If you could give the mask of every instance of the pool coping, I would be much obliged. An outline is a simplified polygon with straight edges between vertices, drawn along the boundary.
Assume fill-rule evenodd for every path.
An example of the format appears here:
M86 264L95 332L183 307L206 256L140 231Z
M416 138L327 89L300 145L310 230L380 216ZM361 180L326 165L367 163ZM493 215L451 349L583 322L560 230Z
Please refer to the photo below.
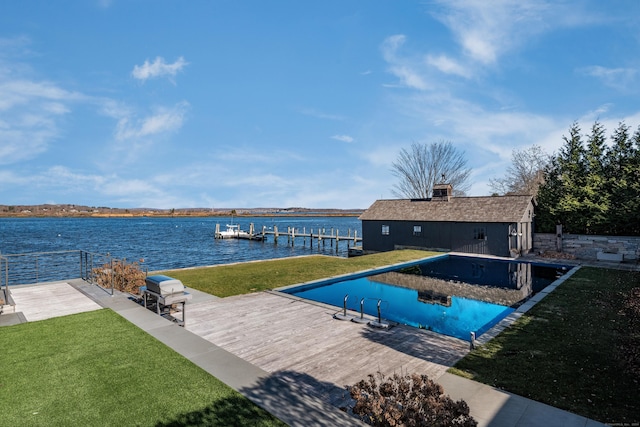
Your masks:
M296 288L311 288L345 279L355 279L377 274L388 272L400 267L408 267L420 264L426 261L448 256L454 253L444 253L436 255L429 256L415 260L398 263L380 267L377 267L352 273L348 273L316 280L274 288L273 291L284 293L287 293L286 290Z
M346 279L355 279L391 271L401 267L409 267L450 255L457 256L508 261L518 261L517 257L513 258L479 254L472 254L460 252L446 252L446 253L430 256L423 258L360 271L356 273L349 273L311 281L276 288L269 291L285 297L337 310L336 313L343 311L340 307L303 298L290 294L285 290L297 288L311 288ZM483 345L499 335L502 331L512 324L581 268L580 265L573 266L561 263L522 260L526 262L538 265L561 266L571 267L566 273L528 299L511 313L474 340L476 344ZM382 319L392 324L399 324L388 319ZM361 314L347 308L349 313ZM372 319L376 319L375 316L365 315ZM471 342L471 335L468 340Z

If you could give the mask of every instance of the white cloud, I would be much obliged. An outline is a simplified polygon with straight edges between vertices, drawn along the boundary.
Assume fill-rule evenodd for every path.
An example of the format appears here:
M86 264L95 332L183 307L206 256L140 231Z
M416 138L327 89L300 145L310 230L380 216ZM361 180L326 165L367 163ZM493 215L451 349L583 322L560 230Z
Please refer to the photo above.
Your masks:
M52 101L60 102L69 101L77 101L87 99L82 95L75 92L69 92L52 83L44 81L40 82L21 79L13 79L9 76L4 77L0 75L0 111L5 111L19 106L32 105L37 102L44 102L44 106L50 106Z
M105 98L107 99L101 99L98 101L100 113L117 120L133 115L133 111L130 107L123 103L113 99Z
M392 163L397 157L401 146L407 144L401 144L398 147L397 142L395 144L391 143L382 143L363 151L361 155L366 161L377 169L380 168L385 168L390 169Z
M549 28L548 18L559 12L557 8L543 1L517 0L498 0L494 1L474 0L442 0L438 3L443 7L433 15L451 30L467 56L482 64L487 65L495 63L501 55L528 38Z
M428 143L446 139L464 151L474 172L472 189L474 195L487 194L489 179L500 175L510 161L512 150L538 144L551 154L562 145L562 135L575 118L524 111L517 108L504 109L504 100L514 106L514 96L486 83L492 81L486 73L497 66L502 56L531 43L531 39L543 33L570 26L586 26L595 21L577 6L570 19L564 15L568 5L541 1L519 0L436 0L436 18L449 28L460 48L458 53L447 51L440 53L412 49L405 35L399 34L387 37L381 45L382 58L388 63L387 71L398 79L395 85L414 90L390 92L388 106L393 110L384 114L389 117L394 116L394 128L391 135L370 131L377 144L362 154L363 158L378 169L389 169L399 150L413 141ZM632 70L593 68L582 72L604 79L622 78L627 81L637 76ZM491 104L484 104L485 99L491 100ZM475 79L476 75L483 75L482 79Z
M354 142L354 138L348 135L334 135L330 138L343 142L350 143Z
M436 5L441 6L435 9L433 16L449 28L460 45L464 54L473 61L486 66L495 65L503 55L527 43L541 34L561 28L590 25L607 19L602 12L586 10L587 3L565 2L557 2L545 0L436 0Z
M638 69L632 68L609 68L601 66L590 66L577 70L584 74L597 78L605 85L619 91L628 91L633 89L633 85L637 81Z
M133 77L140 80L145 81L150 78L153 78L166 76L173 77L184 68L188 64L183 57L179 57L174 63L170 64L165 62L164 58L157 56L153 62L149 62L147 59L142 66L135 65L132 74Z
M123 177L111 172L103 175L77 172L68 167L58 165L50 168L42 174L33 177L40 187L46 187L51 194L72 194L76 197L85 192L93 193L92 199L99 196L122 202L128 201L135 206L148 206L148 202L162 200L165 196L163 191L154 185L153 177L143 180L136 178Z
M429 88L427 83L421 74L419 70L421 61L406 57L402 57L398 56L398 52L404 44L406 40L406 36L402 35L393 35L384 40L381 47L383 57L389 65L388 71L399 79L397 85L420 90L425 90ZM386 85L390 87L395 85Z
M463 66L457 61L445 55L440 55L436 56L428 55L426 60L428 64L435 67L442 72L446 74L452 74L467 78L471 77L471 74L469 70Z
M53 83L44 81L34 81L21 78L15 78L10 74L0 74L0 111L3 117L0 126L0 164L9 164L32 159L47 150L49 143L59 136L59 118L70 112L70 104L87 99L82 94L67 91Z
M497 66L502 56L527 44L540 35L560 28L590 25L603 19L584 11L582 7L563 3L534 0L435 0L431 9L433 16L447 27L460 47L459 52L438 53L414 51L407 46L407 37L403 34L392 35L383 40L381 47L382 57L388 63L387 71L399 80L383 86L415 89L421 91L444 91L442 75L471 79L479 75L486 75L487 71Z
M48 187L57 187L67 189L85 185L101 186L103 184L108 181L108 179L99 175L93 175L74 173L67 167L58 165L50 168L41 176Z
M140 120L135 121L129 116L121 117L118 122L116 130L116 138L119 140L126 140L146 137L148 136L173 132L182 127L189 105L187 102L182 102L169 109L162 107L157 109L155 113ZM117 115L123 111L114 111L110 112Z
M111 197L113 196L118 197L126 197L131 199L135 199L141 196L148 198L152 196L157 196L163 194L160 190L151 184L150 180L132 179L115 179L104 183L101 187L101 193Z

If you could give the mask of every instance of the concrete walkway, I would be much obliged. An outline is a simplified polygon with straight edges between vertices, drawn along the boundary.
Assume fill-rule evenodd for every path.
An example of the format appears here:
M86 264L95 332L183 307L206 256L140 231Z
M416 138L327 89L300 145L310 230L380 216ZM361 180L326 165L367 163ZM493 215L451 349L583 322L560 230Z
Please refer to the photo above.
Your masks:
M71 286L76 294L70 300L78 312L92 310L99 306L111 309L160 341L267 410L288 424L294 426L351 426L364 425L356 419L324 401L318 390L334 389L342 386L321 381L304 372L278 371L270 373L248 362L184 328L180 327L133 302L124 294L111 295L98 287L79 280L72 280L64 284L58 284L66 293ZM543 425L547 427L558 426L601 426L602 424L565 411L450 374L444 373L436 380L454 400L462 399L466 401L479 426L518 427ZM17 304L17 313L0 315L0 326L24 321L35 320L32 315L24 316ZM210 295L191 290L194 297L190 304L199 304L217 299ZM37 314L38 318L52 317L61 314L60 310L46 314L41 311ZM32 287L31 291L37 291L43 296L48 292L33 288L51 287L56 285L47 284ZM189 306L187 306L187 325L189 321ZM32 299L29 304L40 304ZM22 305L26 301L21 294ZM85 297L79 298L81 292Z

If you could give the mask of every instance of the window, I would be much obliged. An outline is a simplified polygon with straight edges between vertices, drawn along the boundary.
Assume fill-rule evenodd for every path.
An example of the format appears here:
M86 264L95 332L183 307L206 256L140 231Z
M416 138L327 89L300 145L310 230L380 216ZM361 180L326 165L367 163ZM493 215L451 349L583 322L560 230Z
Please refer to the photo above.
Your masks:
M487 236L486 235L486 231L485 227L477 227L475 228L474 229L474 239L479 240L486 240Z
M389 235L390 229L389 225L382 225L382 231L381 229L382 235Z
M416 236L420 236L422 232L422 227L419 225L414 225L413 230L413 235Z

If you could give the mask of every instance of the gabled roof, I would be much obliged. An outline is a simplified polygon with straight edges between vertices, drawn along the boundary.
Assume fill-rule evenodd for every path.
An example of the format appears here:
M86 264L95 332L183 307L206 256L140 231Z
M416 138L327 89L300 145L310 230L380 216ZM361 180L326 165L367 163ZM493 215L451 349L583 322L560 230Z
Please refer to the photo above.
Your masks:
M533 202L532 196L519 196L460 197L453 197L448 201L439 201L427 199L409 199L378 200L358 218L361 220L412 221L463 222L501 223L526 222L532 220L528 212Z

